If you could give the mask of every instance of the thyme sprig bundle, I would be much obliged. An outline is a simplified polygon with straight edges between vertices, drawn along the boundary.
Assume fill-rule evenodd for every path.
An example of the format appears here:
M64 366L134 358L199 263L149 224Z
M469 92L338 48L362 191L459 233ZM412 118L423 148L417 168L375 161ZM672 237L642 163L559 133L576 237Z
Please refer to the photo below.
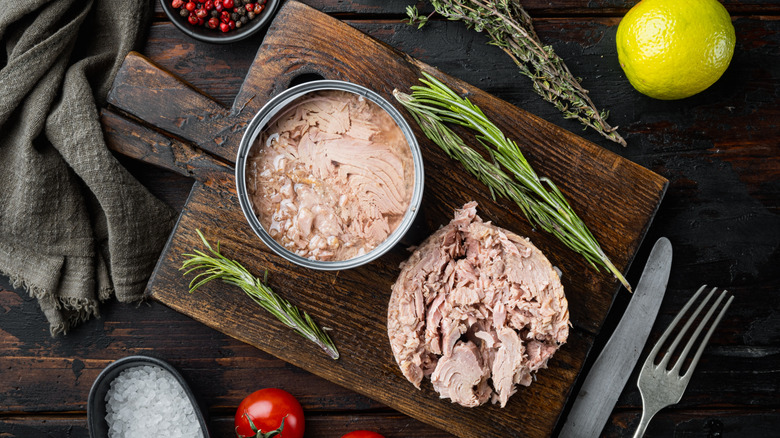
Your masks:
M413 86L411 96L394 89L394 96L411 114L425 135L488 187L493 197L497 194L514 201L532 224L554 235L571 249L580 254L598 271L600 265L610 271L631 292L631 288L624 277L605 254L591 232L573 210L563 194L550 179L538 177L515 142L507 138L500 129L487 118L482 111L467 99L462 98L440 81L423 71L424 79L419 79L426 86ZM463 139L453 132L445 123L453 123L475 131L477 140L485 147L495 163L489 162L465 143ZM501 165L510 172L502 171Z
M556 55L552 47L541 42L534 29L531 18L517 0L430 0L436 12L449 20L461 21L478 32L485 31L490 39L490 44L497 46L507 53L520 69L521 73L532 80L534 90L546 100L554 105L568 119L575 119L587 127L591 127L604 137L626 147L626 142L618 132L606 122L608 111L599 112L589 97L588 92L572 74L562 59ZM408 6L406 10L410 23L417 23L419 28L425 24L429 17L419 15L415 6Z
M213 280L219 279L226 283L240 288L256 303L269 312L284 324L300 335L319 346L333 359L339 359L339 353L331 339L325 331L319 327L307 313L303 312L273 291L266 283L268 271L266 271L262 280L254 276L244 267L239 263L223 256L220 252L219 243L215 249L210 245L201 232L197 230L199 236L212 255L197 250L192 254L184 254L188 259L184 261L181 269L186 270L184 276L194 271L200 271L192 280L189 285L189 292L194 292L200 287Z

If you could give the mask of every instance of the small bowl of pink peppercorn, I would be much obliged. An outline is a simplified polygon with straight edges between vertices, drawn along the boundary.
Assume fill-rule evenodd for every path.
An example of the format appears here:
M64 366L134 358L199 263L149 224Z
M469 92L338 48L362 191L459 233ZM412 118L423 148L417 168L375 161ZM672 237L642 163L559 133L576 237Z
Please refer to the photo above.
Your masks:
M186 34L198 40L210 43L223 44L235 42L249 37L268 25L280 0L160 0L166 14L174 25Z

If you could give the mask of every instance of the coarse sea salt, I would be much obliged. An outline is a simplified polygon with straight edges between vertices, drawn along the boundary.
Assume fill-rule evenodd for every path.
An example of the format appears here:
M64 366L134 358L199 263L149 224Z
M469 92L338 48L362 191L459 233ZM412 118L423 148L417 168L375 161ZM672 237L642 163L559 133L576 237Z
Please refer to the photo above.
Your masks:
M193 406L183 388L171 373L157 366L146 365L129 368L121 372L111 383L105 399L106 403L106 421L109 427L108 438L152 438L156 437L177 438L203 438L203 433Z

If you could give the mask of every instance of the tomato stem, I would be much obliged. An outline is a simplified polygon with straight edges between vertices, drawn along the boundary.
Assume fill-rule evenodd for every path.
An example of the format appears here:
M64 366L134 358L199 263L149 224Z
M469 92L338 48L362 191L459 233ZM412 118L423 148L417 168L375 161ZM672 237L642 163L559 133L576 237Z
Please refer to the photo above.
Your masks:
M236 427L236 434L237 438L271 438L277 436L281 436L284 426L284 422L287 417L287 414L282 418L280 426L275 430L270 431L265 433L261 430L256 427L252 419L245 411L243 415L247 419L248 423L255 435L251 437L246 437L238 433L238 427Z

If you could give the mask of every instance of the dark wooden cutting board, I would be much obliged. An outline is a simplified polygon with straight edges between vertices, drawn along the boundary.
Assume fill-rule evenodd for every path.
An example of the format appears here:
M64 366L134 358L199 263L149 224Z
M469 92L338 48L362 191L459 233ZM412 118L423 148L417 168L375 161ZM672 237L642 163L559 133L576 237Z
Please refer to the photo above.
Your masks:
M426 173L424 196L417 224L407 243L416 243L451 218L453 210L474 199L481 217L530 238L562 271L573 327L568 341L529 388L520 388L504 409L491 405L468 409L440 399L427 382L419 391L404 379L394 362L386 332L386 307L399 265L409 254L403 244L364 267L338 272L320 272L300 268L271 253L247 225L237 201L232 166L244 127L265 102L294 83L314 77L344 80L367 86L394 103L392 89L406 90L417 82L421 70L428 71L466 95L517 142L539 174L555 180L619 269L625 273L651 222L668 184L663 178L619 156L396 51L341 22L300 3L289 0L279 12L271 26L232 108L227 109L137 53L128 54L109 95L110 107L101 113L107 140L113 150L194 177L197 181L149 283L148 296L223 332L315 374L384 403L411 416L462 437L540 437L550 435L619 285L610 275L594 271L582 259L551 236L535 231L510 202L492 200L485 188L425 138L407 116L420 141ZM199 228L212 243L220 242L224 255L237 260L258 276L268 269L270 287L328 327L342 357L335 361L271 317L236 288L214 282L189 295L188 280L180 270L185 253L204 248L195 231ZM258 386L262 386L262 370L258 370Z

